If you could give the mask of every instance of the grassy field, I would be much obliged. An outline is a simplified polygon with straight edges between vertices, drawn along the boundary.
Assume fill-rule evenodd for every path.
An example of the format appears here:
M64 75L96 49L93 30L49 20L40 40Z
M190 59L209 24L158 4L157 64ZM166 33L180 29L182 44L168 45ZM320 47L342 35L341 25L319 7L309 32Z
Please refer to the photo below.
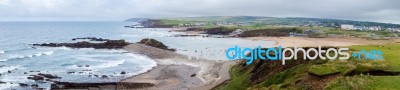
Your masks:
M302 26L290 27L278 25L267 25L259 23L253 23L253 24L242 26L225 26L223 27L232 28L238 28L246 30L253 30L266 29L285 28L296 28L302 30L320 30L325 34L342 34L354 36L364 38L369 38L373 36L374 37L378 38L390 36L393 37L400 35L400 33L394 33L386 31L364 31L350 30L346 30L338 28L329 27L309 26ZM205 28L209 28L220 27L215 25L214 26L215 21L194 20L188 19L190 20L181 19L175 20L177 19L160 19L162 23L163 23L166 25L172 25L177 26L180 24L185 24L199 22L204 22L208 23L204 26L201 26Z

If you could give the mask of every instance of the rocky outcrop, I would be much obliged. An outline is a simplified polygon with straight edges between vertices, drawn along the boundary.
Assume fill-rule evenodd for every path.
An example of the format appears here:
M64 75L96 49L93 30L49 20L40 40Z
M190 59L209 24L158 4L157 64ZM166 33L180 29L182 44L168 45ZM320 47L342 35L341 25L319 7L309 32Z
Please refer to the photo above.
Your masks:
M163 44L163 43L158 41L154 39L144 38L146 39L143 39L139 42L137 43L142 44L149 46L158 48L170 51L177 51L175 49L167 48L169 47Z
M57 79L62 78L57 76L57 75L48 74L44 74L40 73L38 75L42 76L49 79Z
M93 37L86 37L84 38L74 38L72 39L73 41L78 40L83 40L96 41L110 41L110 39L106 39Z
M151 19L144 21L140 22L140 24L146 28L171 28L174 26L172 25L167 25L162 22L160 21L162 20L156 20Z
M37 75L28 75L31 77L27 77L27 79L36 80L34 81L43 80L50 81L52 79L60 79L61 77L55 75L49 74L38 73Z
M236 28L232 28L222 27L216 27L214 28L208 28L204 30L205 32L205 34L220 35L227 35L231 33L235 30L236 30Z
M124 40L115 40L101 39L101 41L106 40L105 42L99 43L93 43L85 41L78 42L74 43L49 43L37 44L33 44L33 46L39 46L56 47L62 47L79 48L87 48L104 49L117 49L122 48L127 45L129 45L129 43ZM96 40L98 40L97 38Z

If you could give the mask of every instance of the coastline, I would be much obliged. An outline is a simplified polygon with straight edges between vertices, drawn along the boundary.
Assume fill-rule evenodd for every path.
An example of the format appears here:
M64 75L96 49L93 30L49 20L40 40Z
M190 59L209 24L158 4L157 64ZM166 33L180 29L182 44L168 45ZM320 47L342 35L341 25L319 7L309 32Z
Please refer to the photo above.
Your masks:
M157 66L154 67L150 70L146 72L120 81L119 83L150 83L155 85L148 87L131 87L124 85L118 85L117 89L154 89L158 90L163 89L187 89L204 90L208 90L213 88L226 80L230 79L229 70L229 66L233 64L233 61L214 61L198 58L200 59L191 59L185 55L180 54L173 52L152 47L140 44L130 44L123 49L130 52L130 53L141 54L149 57L153 59L157 62Z

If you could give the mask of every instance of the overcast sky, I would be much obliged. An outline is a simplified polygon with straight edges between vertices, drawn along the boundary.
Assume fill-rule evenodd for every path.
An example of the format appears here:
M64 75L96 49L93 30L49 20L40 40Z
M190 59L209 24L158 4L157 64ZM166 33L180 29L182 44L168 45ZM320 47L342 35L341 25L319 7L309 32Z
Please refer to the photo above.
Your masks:
M261 16L284 17L304 17L327 18L342 19L380 22L395 23L400 24L400 0L0 0L0 21L15 20L122 20L133 17L181 17L204 16Z

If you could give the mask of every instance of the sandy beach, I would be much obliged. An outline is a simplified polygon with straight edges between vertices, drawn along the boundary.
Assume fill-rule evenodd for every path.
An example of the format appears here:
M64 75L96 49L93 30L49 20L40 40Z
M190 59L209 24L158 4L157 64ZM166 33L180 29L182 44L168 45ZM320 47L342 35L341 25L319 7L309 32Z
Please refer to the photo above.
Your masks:
M249 37L243 39L256 40L272 41L277 42L273 45L275 46L292 47L298 46L296 47L308 47L327 46L343 46L360 45L379 44L385 44L389 43L400 42L400 40L399 39L387 40L369 40L360 38L348 37L335 37L321 38L317 38L299 37Z
M188 56L169 51L164 50L144 45L140 44L132 44L125 47L124 49L132 53L145 55L155 60L158 65L152 69L145 73L128 78L119 82L124 83L150 83L154 86L141 88L135 87L122 86L118 86L118 89L128 89L161 90L208 90L229 79L230 78L229 71L229 66L235 62L228 61L212 61L199 58L200 59L190 59Z

